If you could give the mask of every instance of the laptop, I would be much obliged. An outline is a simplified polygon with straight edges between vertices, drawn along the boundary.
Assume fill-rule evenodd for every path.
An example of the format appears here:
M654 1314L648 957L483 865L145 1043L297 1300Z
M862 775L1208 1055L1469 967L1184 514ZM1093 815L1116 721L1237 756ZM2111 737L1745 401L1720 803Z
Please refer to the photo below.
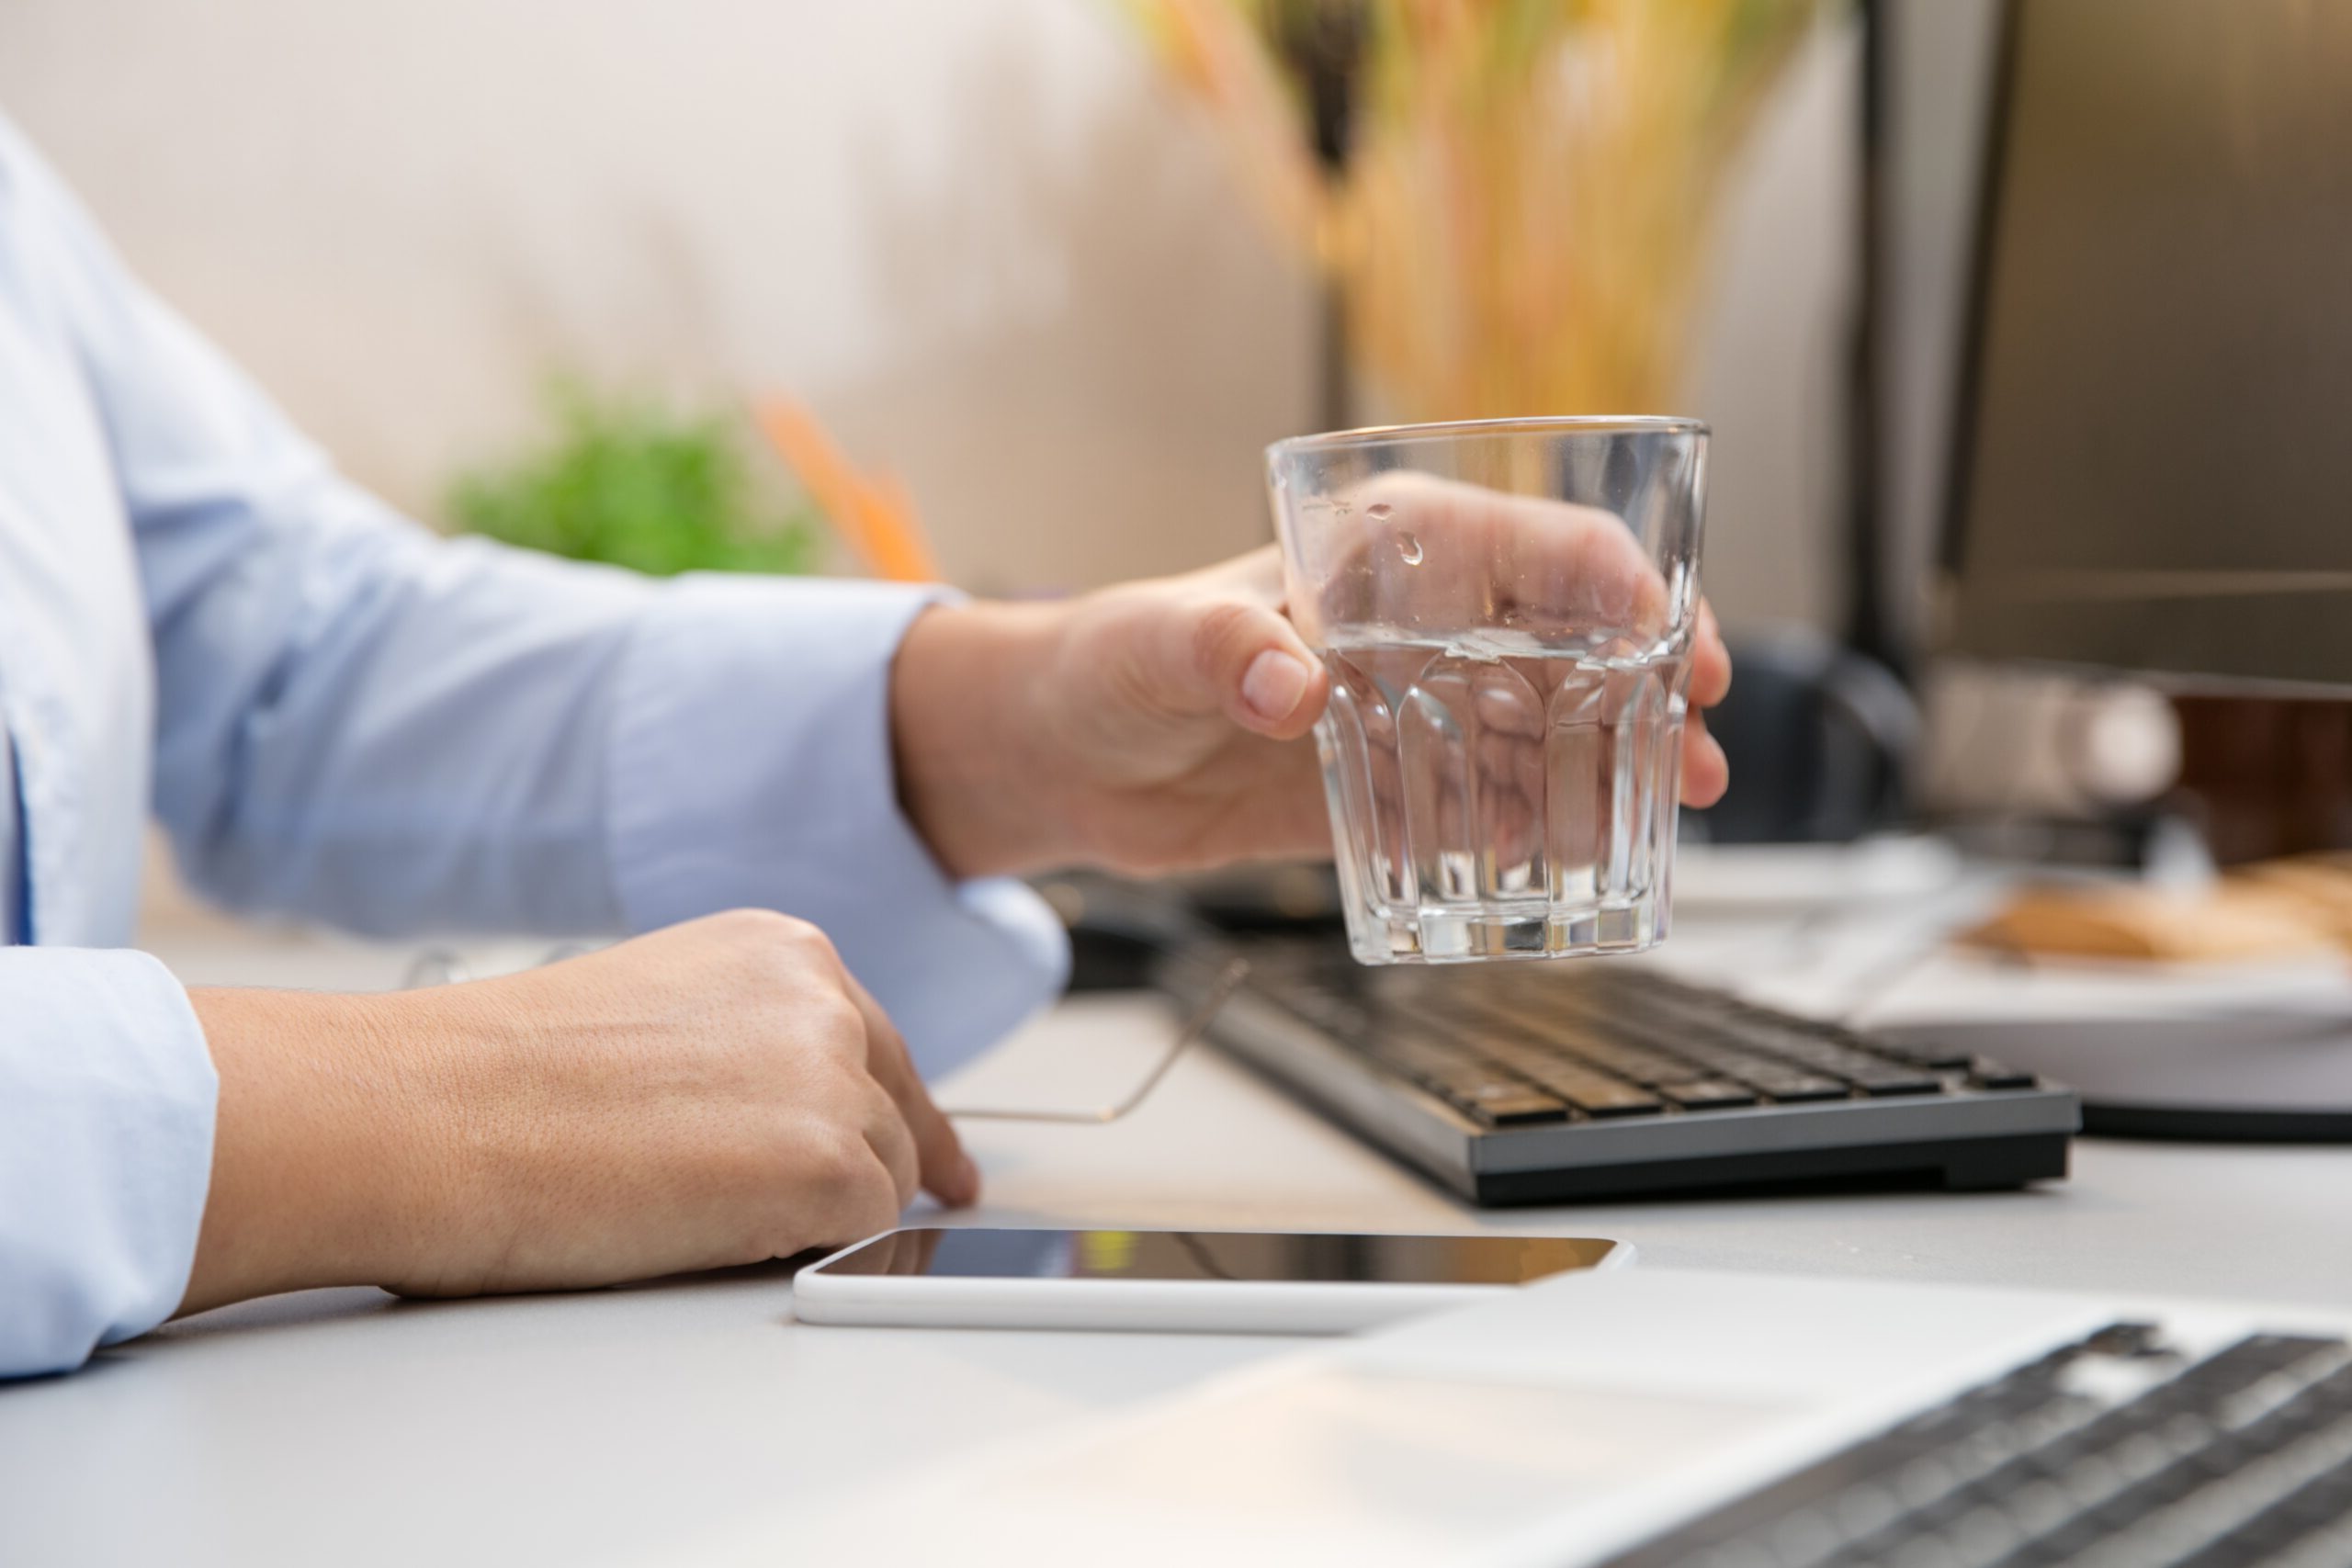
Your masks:
M1672 979L1638 960L1363 968L1332 937L1259 935L1201 942L1164 967L1160 981L1181 997L1203 992L1230 955L1244 957L1250 972L1209 1023L1211 1041L1332 1119L1477 1204L1503 1205L1793 1184L1880 1182L1977 1190L2063 1178L2082 1111L2075 1092L1973 1050L1928 1038L1904 1041L1781 1012Z
M1151 1565L1474 1564L1634 1568L1847 1568L1850 1565L2274 1564L2293 1568L2352 1561L2352 1311L2238 1310L2120 1297L1636 1268L1543 1284L1481 1304L1259 1364L1170 1398L892 1485L880 1530L874 1499L850 1502L834 1531L863 1561ZM793 1537L795 1561L829 1561L822 1529ZM741 1561L774 1561L774 1540L743 1540Z

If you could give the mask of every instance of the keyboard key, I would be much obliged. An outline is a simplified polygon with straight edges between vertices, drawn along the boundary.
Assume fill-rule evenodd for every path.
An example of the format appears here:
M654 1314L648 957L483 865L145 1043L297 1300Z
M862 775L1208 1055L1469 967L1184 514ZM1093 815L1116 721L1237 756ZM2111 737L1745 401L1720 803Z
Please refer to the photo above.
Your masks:
M1891 1066L1845 1075L1856 1087L1873 1098L1941 1093L1944 1086L1938 1077Z
M1905 1066L1840 1045L1822 1045L1788 1053L1804 1066L1824 1075L1839 1078L1873 1097L1940 1093L1944 1084L1939 1077L1917 1068Z
M1937 1044L1931 1042L1905 1040L1899 1042L1873 1041L1871 1046L1873 1051L1914 1066L1939 1072L1955 1072L1969 1069L1973 1059L1968 1051Z
M1636 1085L1580 1066L1564 1064L1531 1075L1543 1088L1572 1103L1576 1109L1593 1118L1605 1118L1654 1114L1663 1111L1664 1104L1657 1096Z
M2010 1090L2031 1089L2039 1087L2039 1080L2034 1074L2011 1067L1990 1058L1978 1056L1967 1064L1969 1087L1983 1090Z
M1563 1035L1564 1051L1583 1062L1650 1087L1679 1080L1688 1080L1710 1076L1694 1063L1639 1043L1606 1037L1596 1032L1578 1032Z
M1851 1091L1846 1083L1823 1076L1791 1068L1768 1066L1745 1070L1738 1075L1741 1080L1776 1102L1797 1103L1849 1099Z
M1658 1093L1687 1111L1703 1111L1751 1106L1758 1103L1759 1096L1744 1085L1725 1079L1699 1079L1659 1086Z
M1455 1103L1478 1121L1498 1127L1528 1125L1565 1121L1569 1113L1566 1105L1555 1097L1529 1087L1490 1083L1461 1097Z

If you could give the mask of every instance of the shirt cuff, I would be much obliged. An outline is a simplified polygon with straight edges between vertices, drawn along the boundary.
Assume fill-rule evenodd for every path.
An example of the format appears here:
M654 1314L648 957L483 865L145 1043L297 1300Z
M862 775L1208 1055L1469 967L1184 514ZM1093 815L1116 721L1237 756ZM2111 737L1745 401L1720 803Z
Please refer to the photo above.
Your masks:
M608 818L616 897L629 930L644 931L733 907L768 907L810 921L831 937L848 967L888 1010L926 1075L942 1074L1004 1033L1059 992L1069 966L1067 936L1045 903L1015 879L949 880L899 807L889 731L889 667L908 626L926 608L952 595L939 587L691 575L664 586L637 625L620 671L611 739Z
M71 1371L100 1346L136 1337L169 1317L185 1296L209 1181L219 1078L185 989L155 957L140 952L17 947L0 953L0 1378Z

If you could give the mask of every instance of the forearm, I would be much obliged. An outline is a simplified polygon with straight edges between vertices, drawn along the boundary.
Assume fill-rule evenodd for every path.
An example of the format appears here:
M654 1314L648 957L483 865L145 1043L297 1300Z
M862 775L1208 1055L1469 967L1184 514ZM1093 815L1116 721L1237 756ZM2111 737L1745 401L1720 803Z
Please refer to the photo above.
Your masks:
M380 1281L395 1276L417 1236L401 1197L431 1162L409 1134L417 1106L434 1098L429 1053L396 1020L387 998L254 989L195 989L190 994L220 1078L211 1179L182 1314L286 1290Z

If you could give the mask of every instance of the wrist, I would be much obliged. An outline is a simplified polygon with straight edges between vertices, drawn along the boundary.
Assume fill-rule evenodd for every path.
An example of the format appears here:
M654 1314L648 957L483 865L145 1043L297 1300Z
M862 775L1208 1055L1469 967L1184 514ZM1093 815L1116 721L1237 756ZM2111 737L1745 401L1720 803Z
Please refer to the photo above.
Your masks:
M935 606L912 623L893 663L890 685L891 731L900 807L946 872L958 877L1036 871L1067 862L1074 852L1063 804L1070 781L1041 691L1053 671L1067 615L1062 605L973 603Z

